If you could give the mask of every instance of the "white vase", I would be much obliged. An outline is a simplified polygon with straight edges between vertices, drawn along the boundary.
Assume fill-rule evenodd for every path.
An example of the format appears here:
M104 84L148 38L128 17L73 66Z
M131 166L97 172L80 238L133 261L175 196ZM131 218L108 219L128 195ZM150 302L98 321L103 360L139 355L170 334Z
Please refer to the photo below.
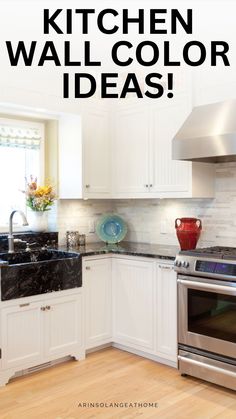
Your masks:
M30 229L31 230L34 232L43 232L47 231L48 227L48 216L47 211L30 211L28 216L28 220Z

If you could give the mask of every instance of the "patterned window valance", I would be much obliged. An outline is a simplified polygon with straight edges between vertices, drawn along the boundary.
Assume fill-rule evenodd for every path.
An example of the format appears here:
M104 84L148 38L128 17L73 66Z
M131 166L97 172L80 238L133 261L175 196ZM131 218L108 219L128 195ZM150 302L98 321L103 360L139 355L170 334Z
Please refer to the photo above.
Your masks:
M41 134L39 129L35 128L31 128L3 125L0 124L0 147L12 147L30 149L40 149Z

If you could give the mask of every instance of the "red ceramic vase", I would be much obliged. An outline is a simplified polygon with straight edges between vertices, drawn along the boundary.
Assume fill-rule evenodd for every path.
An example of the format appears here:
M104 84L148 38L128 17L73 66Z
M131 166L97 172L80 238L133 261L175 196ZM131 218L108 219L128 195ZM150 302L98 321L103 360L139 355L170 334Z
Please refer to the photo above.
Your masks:
M202 224L200 219L192 218L177 218L175 221L176 234L180 244L181 250L188 250L195 249L200 236L200 235L202 228Z

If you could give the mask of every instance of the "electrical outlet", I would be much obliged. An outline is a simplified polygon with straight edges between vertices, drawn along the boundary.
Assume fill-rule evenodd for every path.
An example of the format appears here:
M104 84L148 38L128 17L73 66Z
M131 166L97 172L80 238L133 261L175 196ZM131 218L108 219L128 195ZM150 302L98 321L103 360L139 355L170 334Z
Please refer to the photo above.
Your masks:
M95 222L92 220L90 220L89 223L88 228L89 226L89 233L94 233L95 231Z
M160 226L160 233L163 234L167 234L167 220L162 220Z

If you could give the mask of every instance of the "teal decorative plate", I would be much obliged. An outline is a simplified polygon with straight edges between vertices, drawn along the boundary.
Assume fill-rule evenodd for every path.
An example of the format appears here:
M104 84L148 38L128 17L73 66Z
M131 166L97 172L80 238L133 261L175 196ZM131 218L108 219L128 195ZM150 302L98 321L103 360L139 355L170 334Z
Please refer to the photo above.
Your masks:
M96 232L99 238L103 241L107 243L112 244L117 243L123 240L127 233L127 226L123 219L119 216L115 214L107 214L103 216L102 216L100 220L98 222L96 228Z

